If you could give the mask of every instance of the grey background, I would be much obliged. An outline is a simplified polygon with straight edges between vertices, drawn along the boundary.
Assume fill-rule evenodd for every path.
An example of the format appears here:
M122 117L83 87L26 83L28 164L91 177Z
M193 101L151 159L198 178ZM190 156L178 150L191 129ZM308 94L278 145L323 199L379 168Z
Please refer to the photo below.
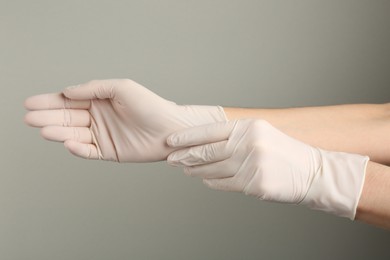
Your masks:
M390 259L390 232L299 207L261 202L243 195L209 190L197 179L190 178L163 163L141 164L119 164L84 160L73 157L60 144L42 141L37 130L26 127L22 121L25 112L22 103L26 97L41 93L62 91L63 87L93 79L116 78L131 78L166 98L182 104L217 104L227 106L266 107L280 107L358 103L389 102L390 64L390 1L284 1L214 0L202 1L2 1L0 5L1 144L0 157L0 259L285 259Z

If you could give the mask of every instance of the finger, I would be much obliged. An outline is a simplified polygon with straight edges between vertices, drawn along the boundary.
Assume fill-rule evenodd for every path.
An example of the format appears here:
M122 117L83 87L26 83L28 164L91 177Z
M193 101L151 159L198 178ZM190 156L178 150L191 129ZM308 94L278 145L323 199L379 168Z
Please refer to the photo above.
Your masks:
M193 166L211 163L221 161L226 159L230 157L232 152L227 147L227 141L222 141L220 142L191 147L176 151L170 154L167 159L168 164L175 166Z
M91 118L89 112L85 110L61 109L59 110L49 110L31 111L26 114L25 119L25 123L31 126L36 127L42 127L52 125L69 127L68 126L82 127L86 127L90 126Z
M71 140L68 140L64 142L64 146L74 155L85 159L99 159L98 152L98 151L95 145L91 144L86 144Z
M66 97L61 93L51 93L49 94L44 94L32 96L26 99L24 103L25 108L29 110L40 110L61 109L88 109L90 106L90 100L72 100Z
M121 80L109 79L107 80L93 80L86 83L81 84L74 86L67 87L63 92L65 96L71 99L79 100L94 99L98 99L115 98L115 91L119 84Z
M186 167L184 169L185 174L189 176L198 177L206 179L221 178L225 178L234 176L237 170L234 164L229 160L223 160L225 161L221 161L213 163L196 166L192 166Z
M46 139L51 141L64 142L67 140L73 140L81 143L85 143L87 144L92 143L92 135L90 129L86 127L71 127L51 126L46 126L41 129L41 135Z
M230 121L226 122L222 122L189 128L176 132L171 135L167 138L167 142L169 146L174 147L180 147L200 145L209 143L213 143L225 140L227 140L230 134L235 126L237 121Z

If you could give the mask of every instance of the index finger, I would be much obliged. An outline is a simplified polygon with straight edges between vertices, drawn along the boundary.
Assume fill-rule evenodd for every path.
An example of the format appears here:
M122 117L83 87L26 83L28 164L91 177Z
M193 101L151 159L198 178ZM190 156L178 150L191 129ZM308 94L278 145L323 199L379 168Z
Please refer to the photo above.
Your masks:
M24 105L26 109L31 110L41 110L62 109L89 109L91 101L89 100L73 100L66 97L61 93L49 93L47 94L42 94L29 97L25 100Z

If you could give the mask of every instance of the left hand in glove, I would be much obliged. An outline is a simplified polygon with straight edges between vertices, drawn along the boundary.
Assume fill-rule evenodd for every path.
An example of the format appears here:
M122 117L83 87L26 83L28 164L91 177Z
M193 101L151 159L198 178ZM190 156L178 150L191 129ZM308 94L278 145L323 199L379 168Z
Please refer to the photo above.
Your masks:
M179 105L161 97L139 84L129 79L111 79L107 80L95 80L66 89L61 93L39 95L28 98L25 102L25 107L31 111L26 114L25 119L26 123L32 126L42 128L42 136L50 140L64 142L66 148L72 153L83 158L125 162L147 162L163 160L174 150L166 145L167 136L180 129L226 120L223 108L218 106Z

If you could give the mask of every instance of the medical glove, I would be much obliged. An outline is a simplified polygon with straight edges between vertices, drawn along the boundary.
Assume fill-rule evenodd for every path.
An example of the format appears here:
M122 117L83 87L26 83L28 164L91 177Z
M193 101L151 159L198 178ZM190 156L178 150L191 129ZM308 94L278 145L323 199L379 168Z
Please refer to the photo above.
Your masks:
M113 79L111 80L96 80L65 89L62 93L46 94L30 97L25 102L25 107L31 111L26 114L25 121L29 125L42 128L41 133L43 137L50 140L64 142L66 148L75 155L85 158L106 160L122 162L147 162L164 160L173 149L166 144L167 136L178 130L190 127L227 120L222 107L214 106L180 105L162 98L134 81L126 79Z
M168 163L175 166L184 166L186 174L203 178L204 183L212 189L230 191L242 192L248 195L252 195L262 200L305 205L310 208L320 210L340 216L354 219L358 202L361 194L368 157L354 154L327 151L313 147L290 137L280 131L267 122L262 120L245 119L241 120L218 123L182 130L175 133L168 137L167 142L173 149L182 148L169 155Z

